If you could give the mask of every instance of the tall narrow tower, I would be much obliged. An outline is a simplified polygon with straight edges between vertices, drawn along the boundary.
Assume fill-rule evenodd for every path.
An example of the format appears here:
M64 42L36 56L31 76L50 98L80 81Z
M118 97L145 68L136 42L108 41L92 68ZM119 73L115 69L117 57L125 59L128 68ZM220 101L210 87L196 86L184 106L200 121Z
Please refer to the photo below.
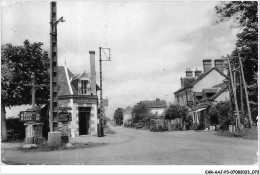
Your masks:
M57 130L57 121L58 103L58 78L57 51L57 25L55 24L57 19L57 11L56 2L51 2L50 9L50 56L50 130L51 132Z

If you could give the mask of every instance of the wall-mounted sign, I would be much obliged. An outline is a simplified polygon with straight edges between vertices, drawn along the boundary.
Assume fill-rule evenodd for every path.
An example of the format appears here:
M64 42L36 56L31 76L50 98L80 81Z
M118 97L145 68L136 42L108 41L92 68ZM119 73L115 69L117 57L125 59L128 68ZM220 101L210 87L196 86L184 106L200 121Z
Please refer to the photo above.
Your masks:
M72 110L72 108L70 107L59 107L59 110L63 111Z
M73 102L76 103L80 103L83 104L81 103L86 104L96 104L97 102L97 100L93 99L88 99L80 98L76 98L78 99L73 99Z
M72 121L72 117L71 113L59 113L58 116L58 121L61 122L67 122Z
M20 114L20 119L21 121L30 122L36 122L40 121L40 114L34 111L21 111Z

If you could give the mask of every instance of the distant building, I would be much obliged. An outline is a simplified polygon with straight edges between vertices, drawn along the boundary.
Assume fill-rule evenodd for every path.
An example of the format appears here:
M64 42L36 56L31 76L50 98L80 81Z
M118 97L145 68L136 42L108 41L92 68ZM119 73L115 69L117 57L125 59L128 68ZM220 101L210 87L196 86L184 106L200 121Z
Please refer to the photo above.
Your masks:
M145 104L150 110L150 111L152 114L161 115L166 108L167 106L167 104L165 100L160 100L159 98L155 98L157 99L153 101L147 101L149 100L144 101L140 101L140 104Z
M132 119L132 107L128 106L125 110L124 108L123 119L123 126L127 120Z
M58 69L58 107L70 107L73 109L70 111L72 114L72 121L68 123L71 131L72 137L79 135L93 135L97 134L97 126L98 104L98 100L97 93L98 87L96 84L95 58L95 52L90 50L90 74L84 71L80 74L75 76L66 66L59 66ZM56 126L56 130L61 127L61 123L57 121L54 121L54 129Z
M184 106L189 106L190 110L193 117L193 122L204 125L209 124L208 118L206 116L208 111L204 111L208 104L216 103L222 101L226 101L230 99L229 94L227 82L227 77L224 72L224 60L220 59L213 60L216 66L212 67L212 59L204 59L203 62L203 73L199 70L195 70L195 76L193 76L193 71L189 69L186 70L186 77L181 78L181 87L178 91L174 92L175 96L175 103ZM206 113L202 116L203 111Z

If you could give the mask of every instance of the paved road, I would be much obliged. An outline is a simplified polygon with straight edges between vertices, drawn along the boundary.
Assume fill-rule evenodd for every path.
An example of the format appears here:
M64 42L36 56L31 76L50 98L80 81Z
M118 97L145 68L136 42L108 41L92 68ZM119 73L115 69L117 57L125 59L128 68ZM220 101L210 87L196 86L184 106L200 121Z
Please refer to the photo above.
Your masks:
M112 134L102 138L86 136L83 136L73 140L73 142L95 142L108 143L103 146L65 151L39 152L30 152L24 153L20 151L16 151L11 148L6 149L11 144L2 144L2 157L4 158L4 162L11 164L58 164L71 165L75 164L82 165L97 165L101 164L106 165L170 165L219 165L223 164L228 165L251 165L257 163L257 141L248 140L239 138L218 137L212 132L179 131L169 132L158 132L154 133L147 131L119 127L115 127L116 134Z

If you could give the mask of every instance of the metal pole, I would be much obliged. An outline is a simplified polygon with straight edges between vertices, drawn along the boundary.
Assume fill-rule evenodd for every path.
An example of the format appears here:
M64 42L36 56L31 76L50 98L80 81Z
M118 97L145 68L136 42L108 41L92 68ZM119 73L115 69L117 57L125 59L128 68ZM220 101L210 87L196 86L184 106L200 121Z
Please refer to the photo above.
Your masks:
M235 94L235 90L234 83L232 75L231 70L229 59L227 59L228 64L229 68L230 76L231 80L231 84L232 86L234 98L236 110L238 121L238 125L237 127L240 131L240 117L238 108L237 99Z
M100 115L102 119L103 116L103 99L102 84L102 62L101 49L103 48L99 47L100 61L99 59L100 63Z
M99 133L97 134L101 136L102 127L102 123L101 121L103 120L101 120L103 117L103 96L102 89L103 91L102 86L102 62L101 49L103 48L99 47L99 52L100 60L99 58L100 64L100 111L99 126L99 131L98 131Z
M246 97L247 107L249 119L249 121L250 129L252 127L252 123L251 112L249 103L248 96L247 88L244 76L244 74L242 66L243 66L241 60L240 56L238 59L239 59L240 68L241 70L243 83Z
M32 107L35 111L35 74L33 71L32 76Z

